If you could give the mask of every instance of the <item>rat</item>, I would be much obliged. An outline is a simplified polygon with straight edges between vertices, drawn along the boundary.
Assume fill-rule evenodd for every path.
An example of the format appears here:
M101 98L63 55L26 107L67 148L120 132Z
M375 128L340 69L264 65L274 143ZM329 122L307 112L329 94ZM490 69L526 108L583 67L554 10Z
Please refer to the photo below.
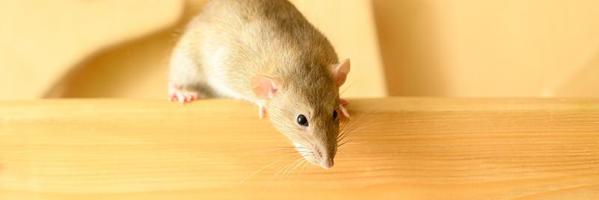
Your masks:
M260 118L267 114L274 127L288 138L303 158L309 162L327 169L333 167L338 143L340 115L350 118L346 108L347 102L339 97L339 87L343 85L350 70L350 59L340 61L330 41L306 19L294 5L287 0L210 0L196 17L190 22L173 51L170 64L169 87L169 97L171 101L187 103L203 98L216 97L244 100L258 105Z

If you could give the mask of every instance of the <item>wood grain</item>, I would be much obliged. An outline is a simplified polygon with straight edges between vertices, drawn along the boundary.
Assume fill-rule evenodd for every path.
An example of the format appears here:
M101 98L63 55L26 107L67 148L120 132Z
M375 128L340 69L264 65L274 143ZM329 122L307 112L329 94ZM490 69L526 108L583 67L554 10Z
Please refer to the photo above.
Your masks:
M144 199L316 199L599 199L599 100L551 99L456 99L390 98L352 100L350 108L354 116L345 126L352 131L349 137L351 142L341 147L334 168L326 171L316 167L292 165L300 157L290 149L287 140L272 128L269 121L257 119L256 107L241 102L220 100L199 101L187 107L160 101L126 100L55 100L8 102L0 102L0 199Z

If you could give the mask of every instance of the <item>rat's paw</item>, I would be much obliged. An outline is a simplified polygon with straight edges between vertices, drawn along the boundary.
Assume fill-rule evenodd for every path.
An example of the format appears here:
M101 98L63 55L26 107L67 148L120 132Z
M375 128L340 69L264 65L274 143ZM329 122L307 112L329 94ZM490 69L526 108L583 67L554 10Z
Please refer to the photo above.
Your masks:
M169 97L170 101L174 102L178 102L182 104L189 103L190 103L200 98L202 98L202 96L200 93L193 91L186 90L181 86L170 84L169 85Z
M341 97L340 101L340 105L345 107L346 106L350 103L345 99L342 99Z
M349 103L348 101L344 99L340 99L340 103L339 108L343 115L344 116L349 119L350 118L350 114L347 109L348 108L346 108Z
M182 104L189 103L190 103L198 99L199 96L197 92L181 91L177 91L175 92L174 92L169 95L170 101L174 102L178 102Z

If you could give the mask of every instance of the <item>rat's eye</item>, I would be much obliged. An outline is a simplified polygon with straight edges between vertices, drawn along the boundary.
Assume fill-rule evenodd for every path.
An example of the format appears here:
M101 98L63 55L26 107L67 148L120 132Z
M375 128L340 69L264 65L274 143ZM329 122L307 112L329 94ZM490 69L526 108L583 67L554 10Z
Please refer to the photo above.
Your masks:
M337 111L335 110L333 113L333 118L334 120L337 119L338 115Z
M309 125L308 121L306 117L304 115L300 114L301 115L298 115L297 119L297 123L302 126L308 127Z

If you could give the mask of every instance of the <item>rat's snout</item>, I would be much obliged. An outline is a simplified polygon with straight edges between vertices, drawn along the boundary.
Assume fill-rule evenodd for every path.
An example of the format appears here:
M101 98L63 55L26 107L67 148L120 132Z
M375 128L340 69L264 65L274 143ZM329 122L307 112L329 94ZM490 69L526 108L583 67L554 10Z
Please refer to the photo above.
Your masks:
M334 152L332 152L328 150L323 150L325 151L321 151L322 153L321 155L319 151L320 156L319 163L318 163L321 167L325 169L329 169L333 167L334 165L334 158L335 156Z
M327 159L323 159L321 165L321 167L325 169L329 169L333 167L334 163L334 159L333 158L329 158Z
M333 167L334 165L334 159L335 155L334 150L332 153L325 148L317 148L316 146L312 146L312 148L308 151L310 152L306 152L306 146L297 143L293 143L299 153L308 161L313 164L321 167L324 169L329 169Z

